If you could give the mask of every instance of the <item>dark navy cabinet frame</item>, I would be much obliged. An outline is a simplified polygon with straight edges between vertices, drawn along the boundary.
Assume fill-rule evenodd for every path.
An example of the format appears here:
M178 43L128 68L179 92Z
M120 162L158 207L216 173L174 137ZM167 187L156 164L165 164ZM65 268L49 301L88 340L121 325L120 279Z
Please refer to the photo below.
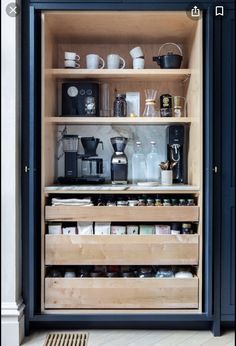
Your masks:
M221 80L216 80L217 76L213 65L220 67L220 63L215 57L217 47L217 38L222 29L221 17L217 23L214 14L214 8L215 2L207 2L198 1L199 7L204 10L204 33L203 37L204 65L204 167L203 171L204 181L204 215L203 232L204 236L203 291L203 312L194 314L175 314L135 315L111 314L69 315L57 314L49 315L40 313L40 271L41 259L40 246L41 242L40 219L41 196L40 181L41 119L41 26L40 19L41 11L46 10L118 10L122 11L131 10L185 10L190 2L168 1L147 1L135 0L111 1L107 0L79 1L73 0L69 2L60 0L54 1L23 1L22 16L22 45L22 92L23 96L22 105L22 167L28 166L28 171L22 170L22 196L23 262L23 297L26 305L25 314L26 335L31 328L79 328L147 328L158 328L207 329L212 328L215 335L220 335L221 319L221 277L219 269L221 264L219 255L221 240L221 232L218 218L221 214L221 206L212 202L219 199L215 194L215 184L221 184L220 178L212 172L215 164L220 165L220 148L216 148L214 143L216 117L220 119L220 114L216 112L218 106L215 101L217 93L221 93L219 86ZM228 8L234 5L229 3Z

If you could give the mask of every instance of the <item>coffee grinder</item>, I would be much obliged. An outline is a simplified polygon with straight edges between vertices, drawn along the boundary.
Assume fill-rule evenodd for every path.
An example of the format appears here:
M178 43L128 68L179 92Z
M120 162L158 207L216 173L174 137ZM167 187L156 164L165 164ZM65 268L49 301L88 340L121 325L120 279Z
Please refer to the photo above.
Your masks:
M112 184L127 184L128 180L128 160L126 155L124 152L128 139L124 137L114 137L110 139L114 150L114 152L111 159L111 180Z
M62 141L63 143L63 149L65 157L65 173L64 177L59 177L57 182L64 184L86 184L101 183L105 182L105 178L100 176L103 172L103 159L98 157L96 153L97 147L99 143L103 145L103 142L98 139L100 138L88 137L82 137L81 140L84 150L84 154L79 154L78 151L79 140L79 136L75 135L63 135ZM81 167L81 174L79 177L78 170L78 159L80 159Z
M187 184L187 165L188 143L188 127L185 125L172 125L168 127L168 136L167 153L168 161L173 162L177 162L173 169L173 183L182 183Z

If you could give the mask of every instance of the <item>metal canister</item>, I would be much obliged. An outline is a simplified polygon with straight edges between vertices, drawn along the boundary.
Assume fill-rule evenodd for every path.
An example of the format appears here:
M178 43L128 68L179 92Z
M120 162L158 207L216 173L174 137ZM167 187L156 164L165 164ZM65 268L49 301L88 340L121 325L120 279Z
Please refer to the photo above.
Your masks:
M174 206L178 206L179 204L179 200L177 199L171 199L171 205Z

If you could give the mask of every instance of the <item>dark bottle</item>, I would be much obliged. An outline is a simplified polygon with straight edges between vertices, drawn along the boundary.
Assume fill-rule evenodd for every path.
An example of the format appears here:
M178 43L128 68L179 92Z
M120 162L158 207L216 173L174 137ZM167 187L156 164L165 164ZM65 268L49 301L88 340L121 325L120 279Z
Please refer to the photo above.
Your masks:
M127 115L127 108L126 95L124 94L117 94L116 98L114 102L113 109L113 115L116 117L126 117Z
M172 117L172 96L168 94L164 94L160 96L160 113L161 117Z

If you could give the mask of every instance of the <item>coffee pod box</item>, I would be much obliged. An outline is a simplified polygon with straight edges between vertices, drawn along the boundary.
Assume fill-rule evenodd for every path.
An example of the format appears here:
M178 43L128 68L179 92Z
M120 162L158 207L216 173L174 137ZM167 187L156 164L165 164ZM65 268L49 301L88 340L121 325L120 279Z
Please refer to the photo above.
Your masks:
M79 236L80 235L93 235L93 223L89 222L77 222L77 227Z
M78 232L76 232L76 227L64 227L63 230L63 234L66 235L74 235Z
M126 226L118 225L115 225L111 226L111 234L116 235L122 235L126 234Z
M171 234L171 227L168 225L156 225L155 228L155 233L158 234Z
M48 234L52 234L54 235L58 234L62 234L62 224L49 224L48 227Z
M105 223L99 222L95 222L94 233L96 235L110 235L111 223Z
M139 226L135 225L128 225L127 228L127 234L130 235L137 235L139 232Z
M150 235L155 234L155 225L141 225L139 226L140 232L139 230L140 235Z

